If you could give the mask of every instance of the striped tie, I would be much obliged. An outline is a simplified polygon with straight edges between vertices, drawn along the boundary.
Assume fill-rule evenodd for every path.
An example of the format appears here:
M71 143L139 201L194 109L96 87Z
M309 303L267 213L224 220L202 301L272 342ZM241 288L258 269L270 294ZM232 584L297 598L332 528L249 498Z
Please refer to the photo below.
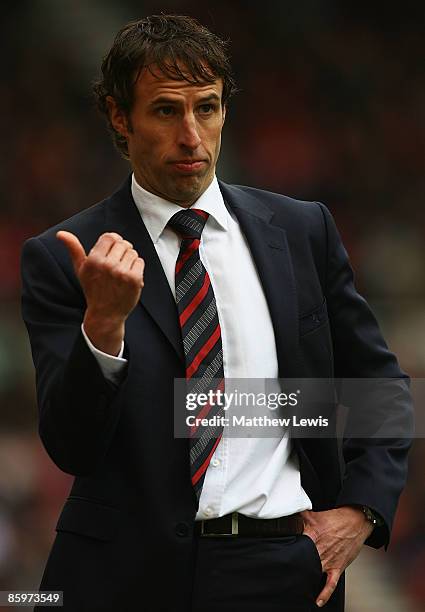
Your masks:
M176 299L185 355L187 388L189 393L207 393L211 391L224 390L223 354L220 327L215 298L209 276L199 257L199 247L202 233L209 214L196 208L177 212L170 220L168 224L182 239L180 250L176 263L175 276ZM189 433L191 478L198 500L200 496L206 472L212 456L221 438L223 427L219 424L214 425L192 427ZM215 405L214 401L206 406L198 406L192 415L203 418L208 417L209 422L213 421L212 417L216 416L218 421L223 415L222 407Z

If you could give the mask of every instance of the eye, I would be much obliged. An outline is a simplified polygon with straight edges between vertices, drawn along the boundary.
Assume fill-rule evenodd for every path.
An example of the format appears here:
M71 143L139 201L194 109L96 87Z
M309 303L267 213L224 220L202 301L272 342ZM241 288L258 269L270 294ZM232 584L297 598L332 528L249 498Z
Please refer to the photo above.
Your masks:
M172 116L174 113L174 108L171 106L165 106L157 108L157 111L160 116L167 117Z
M208 103L200 105L199 109L201 113L202 114L210 114L214 112L216 107L215 105L210 103Z

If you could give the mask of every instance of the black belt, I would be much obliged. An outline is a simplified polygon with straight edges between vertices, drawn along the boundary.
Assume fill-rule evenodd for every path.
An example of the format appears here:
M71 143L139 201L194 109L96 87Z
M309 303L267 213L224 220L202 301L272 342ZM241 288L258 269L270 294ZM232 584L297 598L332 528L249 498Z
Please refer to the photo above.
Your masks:
M250 518L236 512L215 519L195 521L195 534L201 537L216 536L249 536L272 537L295 535L303 534L303 520L300 514L294 514L287 516L271 519L264 519Z

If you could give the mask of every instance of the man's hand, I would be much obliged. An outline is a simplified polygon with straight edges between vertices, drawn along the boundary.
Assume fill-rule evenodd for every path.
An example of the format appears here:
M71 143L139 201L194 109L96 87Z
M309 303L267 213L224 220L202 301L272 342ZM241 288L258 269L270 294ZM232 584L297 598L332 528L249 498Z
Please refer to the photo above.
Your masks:
M342 573L357 556L364 542L373 531L373 526L366 518L362 510L354 507L346 506L335 509L321 512L305 511L301 512L304 522L304 534L312 538L316 545L321 559L323 572L327 572L327 580L323 589L317 598L316 604L320 607L326 604L335 589Z
M125 320L138 302L143 286L144 261L133 248L132 244L115 233L105 233L101 235L92 249L87 255L77 236L67 231L59 231L56 235L66 246L70 254L75 271L85 295L87 307L84 319L84 330L96 348L111 355L115 355L119 353L124 336L124 328Z

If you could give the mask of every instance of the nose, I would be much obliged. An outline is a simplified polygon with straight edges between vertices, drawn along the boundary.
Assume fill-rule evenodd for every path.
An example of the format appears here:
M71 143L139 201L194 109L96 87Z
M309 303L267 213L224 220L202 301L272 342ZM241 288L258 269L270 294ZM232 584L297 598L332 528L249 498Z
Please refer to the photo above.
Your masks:
M201 140L198 132L198 128L196 120L194 115L192 113L185 115L182 119L179 132L179 145L183 146L189 149L194 150L201 144Z

